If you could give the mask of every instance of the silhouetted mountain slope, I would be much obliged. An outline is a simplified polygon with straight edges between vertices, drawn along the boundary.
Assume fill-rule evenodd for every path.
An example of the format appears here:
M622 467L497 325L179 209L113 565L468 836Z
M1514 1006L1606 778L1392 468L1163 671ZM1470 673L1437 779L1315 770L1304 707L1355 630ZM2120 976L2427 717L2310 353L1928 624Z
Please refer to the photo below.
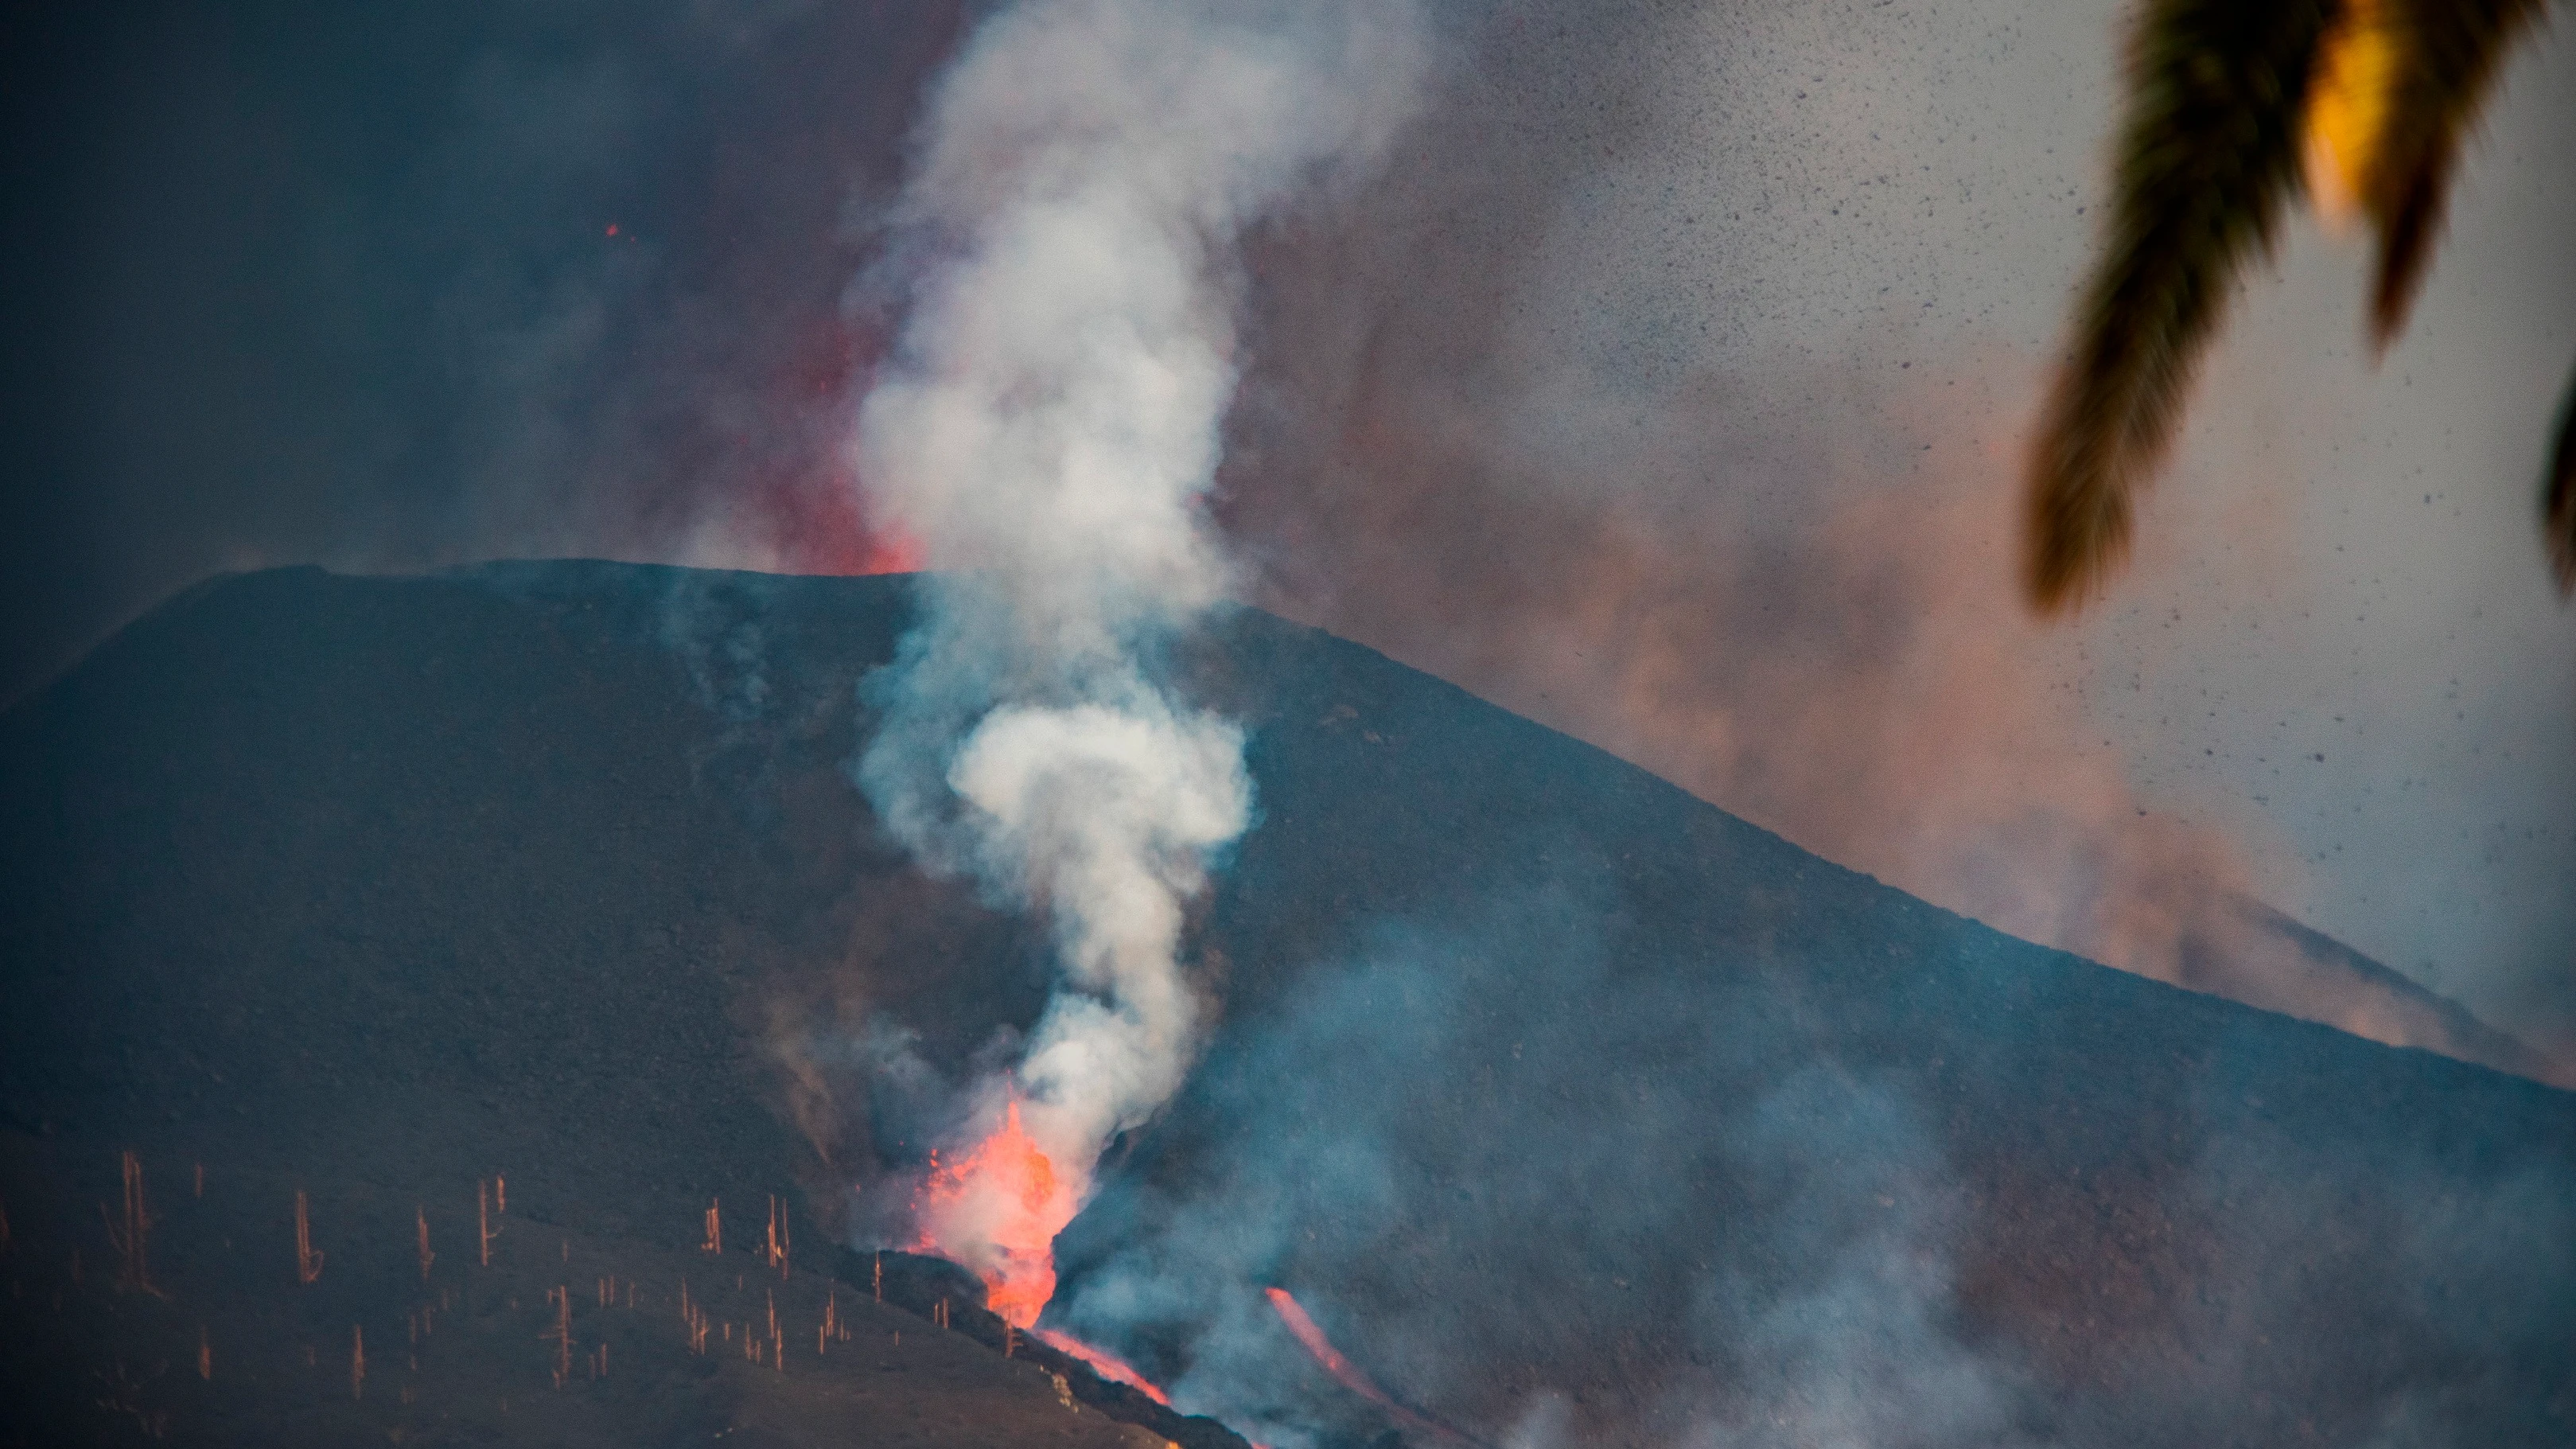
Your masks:
M1307 1364L1259 1295L1286 1286L1395 1394L1493 1439L1522 1417L1649 1442L2415 1443L2562 1444L2576 1437L2576 1097L2526 1081L2173 989L2005 937L1818 859L1630 767L1355 646L1248 611L1175 667L1250 724L1260 813L1195 924L1224 1014L1184 1097L1115 1152L1101 1196L1065 1236L1059 1313L1250 1430L1362 1437L1384 1421ZM60 1197L113 1199L117 1147L402 1201L508 1171L514 1210L585 1233L686 1250L711 1195L738 1204L802 1182L801 1213L838 1222L846 1186L924 1150L939 1094L1045 998L1043 938L883 844L842 771L861 734L856 679L891 656L908 610L902 579L792 579L564 562L419 579L346 579L300 569L220 579L170 602L0 720L0 865L9 1010L0 1020L0 1108L17 1163L95 1161Z
M2570 1085L2564 1066L2553 1063L2519 1039L2480 1020L2461 1005L2435 993L2390 968L2260 902L2242 897L2236 903L2238 917L2265 946L2271 970L2312 978L2312 999L2339 1000L2355 1008L2343 1023L2353 1027L2377 1017L2381 1028L2379 1039L2421 1044L2455 1057L2563 1087Z

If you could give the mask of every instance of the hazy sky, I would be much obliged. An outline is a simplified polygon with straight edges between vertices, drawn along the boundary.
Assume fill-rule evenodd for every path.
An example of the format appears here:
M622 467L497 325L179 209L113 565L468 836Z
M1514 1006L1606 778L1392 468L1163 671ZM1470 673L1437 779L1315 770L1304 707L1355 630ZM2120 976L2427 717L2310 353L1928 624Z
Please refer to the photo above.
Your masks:
M2041 632L2011 612L2002 579L2018 444L2096 230L2119 32L2115 6L2065 3L1460 3L1433 6L1451 43L1433 114L1373 188L1321 200L1266 242L1252 306L1238 510L1267 598L1595 740L1812 845L1951 903L2047 922L2070 886L2023 884L2097 848L2130 863L2088 875L2145 901L2161 860L2222 856L2258 894L2517 1031L2576 1045L2576 617L2546 587L2532 494L2556 397L2576 359L2576 45L2562 28L2522 51L2469 158L2444 248L2409 331L2376 368L2360 346L2366 244L2296 223L2271 275L2254 278L2202 380L2182 448L2147 509L2139 560L2080 627ZM111 625L209 570L268 562L412 568L496 554L588 553L830 569L867 564L870 540L841 494L846 403L886 319L844 306L925 72L956 30L951 6L765 0L561 0L474 8L178 4L11 23L5 98L15 168L0 225L10 264L6 684L12 694ZM1342 432L1282 439L1279 429L1330 416Z
M2535 489L2559 396L2576 358L2576 178L2564 141L2576 132L2576 46L2562 28L2520 56L2467 167L2438 269L2403 340L2374 368L2359 337L2367 243L2298 224L2272 278L2257 278L2203 380L2186 444L2145 525L2162 534L2092 628L2100 650L2087 690L2151 802L2238 822L2268 897L2377 957L2518 1026L2524 1004L2561 1006L2576 969L2576 616L2548 588L2535 538ZM1952 70L1928 47L1883 84L1900 108L1985 110L2003 145L1963 172L1963 191L1999 190L2036 221L2062 173L2078 206L2099 196L2105 19L2078 6L2025 6L2006 51L1957 46ZM2024 356L2053 340L2069 260L2092 234L2059 203L2054 225L1995 225L1954 212L1939 263L1956 283L1954 348L1989 341ZM1797 248L1782 245L1763 270L1820 292L1853 295L1870 265L1800 268ZM1889 226L1890 252L1934 244L1934 229ZM1895 159L1843 130L1836 145L1864 165Z
M2008 584L2019 451L2099 222L2120 29L2112 5L1847 3L1601 6L1571 31L1550 6L1504 6L1463 61L1446 117L1362 208L1382 236L1318 248L1283 349L1323 356L1282 389L1311 399L1348 370L1367 379L1337 404L1286 408L1301 431L1359 437L1312 471L1352 470L1326 510L1272 505L1288 605L1616 750L1833 856L2023 932L2116 957L2168 907L2176 874L2221 876L2561 1052L2576 1042L2576 616L2550 590L2535 527L2537 478L2576 347L2576 179L2561 138L2576 134L2576 45L2559 33L2522 52L2470 157L2437 271L2404 338L2374 367L2360 340L2368 242L2296 221L2273 270L2252 277L2199 387L2181 449L2146 508L2139 559L2079 626L2039 630L2013 608ZM1359 555L1386 534L1409 540L1355 568L1314 556ZM1342 294L1375 288L1376 304L1318 323Z

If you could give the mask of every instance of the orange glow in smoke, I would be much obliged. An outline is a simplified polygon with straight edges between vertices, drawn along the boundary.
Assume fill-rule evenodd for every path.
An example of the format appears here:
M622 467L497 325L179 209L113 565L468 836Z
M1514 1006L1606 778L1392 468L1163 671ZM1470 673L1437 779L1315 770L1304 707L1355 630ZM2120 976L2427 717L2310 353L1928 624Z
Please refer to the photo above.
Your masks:
M931 1172L916 1206L922 1237L916 1248L968 1264L985 1279L989 1309L1018 1329L1031 1329L1055 1288L1052 1241L1074 1215L1078 1205L1074 1183L1060 1171L1024 1129L1017 1100L1007 1106L1004 1124L963 1156L944 1164L934 1152Z
M919 540L907 532L891 525L880 525L868 534L868 547L853 566L853 572L864 575L917 572L923 568L926 552Z
M1103 1379L1126 1385L1169 1407L1166 1393L1116 1356L1059 1331L1036 1328L1037 1319L1054 1292L1057 1279L1052 1257L1053 1238L1075 1215L1081 1195L1076 1177L1060 1170L1024 1127L1018 1100L1009 1101L1002 1125L964 1154L946 1162L933 1153L930 1173L915 1204L920 1236L913 1250L935 1254L974 1269L986 1284L988 1308L1012 1326L1086 1366Z
M1158 1403L1168 1407L1171 1401L1163 1391L1117 1357L1065 1334L1045 1329L1031 1329L1031 1334L1045 1344L1084 1363L1103 1379L1128 1385L1142 1392Z

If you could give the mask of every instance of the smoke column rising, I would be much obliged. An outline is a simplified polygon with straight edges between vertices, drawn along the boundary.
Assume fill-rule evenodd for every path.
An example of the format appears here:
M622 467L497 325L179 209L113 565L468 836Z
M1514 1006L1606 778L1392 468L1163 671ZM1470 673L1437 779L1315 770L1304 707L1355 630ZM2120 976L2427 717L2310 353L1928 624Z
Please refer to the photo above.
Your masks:
M856 462L873 511L918 541L926 568L924 621L896 663L866 685L883 721L858 763L859 782L895 836L932 868L970 875L997 899L1046 912L1063 976L1015 1069L978 1087L965 1124L969 1140L1009 1121L1072 1186L1031 1230L1026 1182L952 1169L916 1202L920 1237L984 1275L1008 1315L1031 1322L1053 1283L1048 1248L1109 1139L1146 1119L1179 1085L1200 1034L1202 1005L1181 961L1182 910L1217 852L1246 827L1252 806L1238 727L1179 700L1159 677L1158 658L1228 596L1237 574L1199 506L1220 458L1219 428L1237 378L1238 237L1302 190L1369 162L1411 110L1426 47L1404 5L1226 3L1222 0L1035 0L986 21L931 97L912 175L892 215L891 261L867 285L898 290L907 310L896 351L859 410Z

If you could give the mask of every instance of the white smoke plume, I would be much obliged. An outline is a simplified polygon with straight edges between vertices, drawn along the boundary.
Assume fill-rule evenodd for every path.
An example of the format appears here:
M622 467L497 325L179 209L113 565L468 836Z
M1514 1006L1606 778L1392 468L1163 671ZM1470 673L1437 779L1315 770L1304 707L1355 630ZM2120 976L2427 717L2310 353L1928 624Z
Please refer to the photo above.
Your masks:
M1063 979L1009 1078L986 1083L970 1134L992 1128L1004 1099L1019 1103L1030 1139L1080 1190L1104 1145L1164 1103L1189 1067L1203 1007L1180 959L1183 912L1211 857L1248 825L1252 802L1238 727L1178 700L1160 678L1159 659L1235 587L1236 571L1202 512L1238 370L1239 237L1301 193L1366 167L1412 111L1427 49L1406 3L1236 3L1232 0L1027 0L985 21L930 98L912 174L890 220L904 322L892 358L859 409L856 459L871 513L916 540L926 569L923 620L898 661L867 685L881 724L857 766L860 783L893 833L932 868L971 874L996 898L1044 911L1056 937ZM1007 1252L991 1228L1012 1210L973 1183L922 1206L924 1236L990 1278Z

